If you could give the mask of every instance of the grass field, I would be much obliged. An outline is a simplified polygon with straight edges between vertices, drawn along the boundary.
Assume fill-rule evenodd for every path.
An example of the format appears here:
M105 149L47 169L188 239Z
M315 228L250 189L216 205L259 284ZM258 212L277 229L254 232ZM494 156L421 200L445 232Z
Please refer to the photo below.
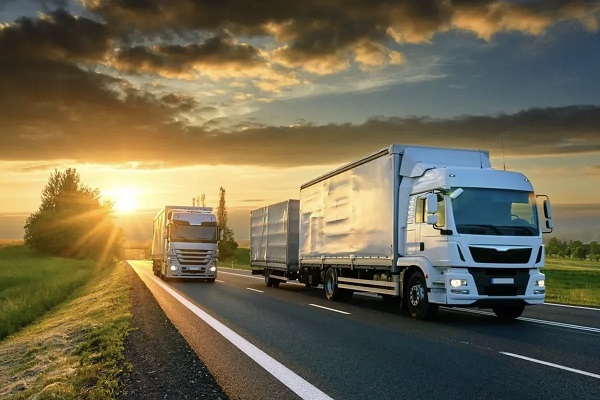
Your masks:
M37 303L51 297L55 307L49 311L49 304L25 312L35 317L32 323L0 341L0 398L23 399L112 399L116 397L119 375L126 366L123 357L124 339L129 329L131 320L128 285L125 279L125 269L122 264L97 268L81 265L76 261L36 256L21 246L0 247L0 273L9 278L22 294L14 297L15 290L10 291L13 305L20 305L22 297L32 299ZM19 269L24 269L38 278L30 279L14 272ZM60 290L60 295L46 296ZM86 267L86 273L79 270ZM5 318L3 310L0 317ZM4 297L0 306L4 306Z
M232 257L225 259L220 259L218 265L220 267L225 267L241 269L250 269L250 255L249 248L238 248L234 251L234 255Z
M29 324L64 300L70 295L89 280L94 272L94 264L89 261L85 261L42 256L36 255L26 247L21 245L1 244L0 249L0 340Z
M546 294L546 301L551 302L577 305L600 306L600 263L596 262L553 258L546 258L546 266L543 271L546 276L547 293Z

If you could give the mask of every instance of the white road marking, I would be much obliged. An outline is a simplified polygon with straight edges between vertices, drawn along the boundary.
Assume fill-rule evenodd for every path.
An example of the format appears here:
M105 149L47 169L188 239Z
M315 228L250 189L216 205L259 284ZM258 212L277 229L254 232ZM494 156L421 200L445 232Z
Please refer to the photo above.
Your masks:
M565 328L596 333L600 333L600 328L590 327L551 321L523 317L519 317L518 320L544 325L547 325ZM455 312L463 312L492 316L496 315L494 313L475 309L469 309L442 307L444 309ZM576 306L558 304L554 303L544 303L544 305L556 306L574 308L596 311L600 311L600 308L596 308ZM249 277L256 279L263 279L262 277L258 277L235 273L220 271L220 273ZM355 294L367 297L371 297L375 298L380 296L375 294L364 292L356 292ZM345 313L338 310L328 309L336 312ZM316 305L313 306L326 309L328 308ZM298 284L300 283L288 282Z
M215 281L219 283L226 283L224 281L216 279Z
M204 311L199 308L163 282L146 271L138 268L132 265L138 274L141 272L151 279L174 298L214 329L263 368L300 397L307 400L333 399L332 398L270 356Z
M260 277L256 276L243 274L238 273L226 272L221 270L220 269L219 274L224 274L233 275L250 278L255 279L264 280L264 277Z
M596 311L600 311L600 308L587 307L581 306L568 305L553 303L546 303L545 301L544 305L553 306L563 307L568 308L572 308L579 309Z
M264 277L260 276L256 276L239 273L229 272L227 272L220 270L219 273L233 275L250 278L255 279L264 280ZM289 281L283 282L282 280L282 283L290 284L294 285L298 285L305 286L303 285L305 284L294 281Z
M310 303L312 304L308 304L311 306L323 309L334 312L347 315L351 315L349 314L351 313L343 311L331 308L326 307Z
M595 378L600 380L600 375L589 372L568 367L540 360L524 356L512 353L504 352L499 353L512 357L517 358L536 363L568 371Z
M247 287L246 289L252 291L260 293L264 293L264 291L260 290Z
M516 319L519 320L543 325L547 325L565 328L583 331L587 332L600 333L600 328L591 327L571 324L564 323L552 321L535 319L526 317L520 317ZM494 314L495 313L472 309L455 309L443 307L442 308L448 311L470 313L492 316L496 315Z

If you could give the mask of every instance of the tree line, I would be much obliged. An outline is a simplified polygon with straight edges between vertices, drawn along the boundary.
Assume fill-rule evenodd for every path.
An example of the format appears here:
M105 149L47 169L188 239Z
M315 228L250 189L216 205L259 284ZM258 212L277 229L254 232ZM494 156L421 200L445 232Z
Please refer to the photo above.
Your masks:
M571 258L581 260L588 259L592 261L600 261L600 245L596 240L589 243L584 243L579 240L574 240L564 241L553 237L545 244L545 251L547 256L565 258Z
M113 203L107 200L102 200L98 189L92 189L82 184L80 176L74 168L70 168L63 172L56 170L50 176L41 196L41 203L38 209L27 218L24 228L24 243L32 249L44 254L55 256L102 261L113 261L122 258L125 238L123 230L114 224ZM219 246L220 258L231 257L238 246L233 230L228 226L225 196L225 189L221 186L218 206L216 211L218 226L223 234ZM198 198L198 204L204 206L204 195Z

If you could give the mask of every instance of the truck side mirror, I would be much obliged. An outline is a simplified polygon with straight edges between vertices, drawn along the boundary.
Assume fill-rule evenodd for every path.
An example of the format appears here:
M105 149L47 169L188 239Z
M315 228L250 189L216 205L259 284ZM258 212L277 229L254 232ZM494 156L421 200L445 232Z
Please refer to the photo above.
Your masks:
M550 219L552 218L551 208L549 199L545 199L547 200L544 200L543 205L544 214L545 218Z
M436 225L438 222L438 217L436 213L438 212L438 196L434 193L429 193L426 198L426 214L427 212L426 220L427 224L432 225Z
M554 227L554 225L552 219L552 215L550 201L547 195L537 195L536 197L541 198L539 197L544 198L542 207L543 211L543 215L546 219L545 224L546 228L550 231L541 232L544 233L551 233Z

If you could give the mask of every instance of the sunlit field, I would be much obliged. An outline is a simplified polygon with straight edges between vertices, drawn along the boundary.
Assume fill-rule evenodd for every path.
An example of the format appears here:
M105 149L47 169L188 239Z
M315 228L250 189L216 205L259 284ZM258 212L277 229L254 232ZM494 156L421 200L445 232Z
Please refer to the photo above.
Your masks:
M546 267L542 270L546 275L546 282L547 288L546 301L559 303L581 305L600 306L600 263L596 262L564 259L552 258L546 258Z
M0 340L24 327L69 297L73 291L87 282L94 272L94 262L36 255L25 246L12 243L0 243Z

